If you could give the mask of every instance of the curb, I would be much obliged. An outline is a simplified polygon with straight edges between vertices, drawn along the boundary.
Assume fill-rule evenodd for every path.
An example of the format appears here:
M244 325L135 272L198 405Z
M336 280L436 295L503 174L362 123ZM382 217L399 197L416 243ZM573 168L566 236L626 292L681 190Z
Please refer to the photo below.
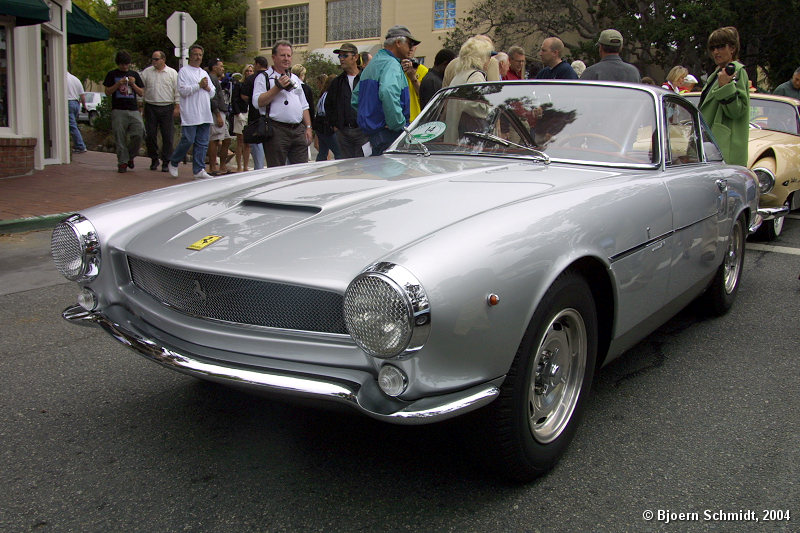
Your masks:
M45 215L12 220L0 220L0 233L16 233L34 230L47 229L53 229L57 223L71 215L71 213L61 213L59 214Z

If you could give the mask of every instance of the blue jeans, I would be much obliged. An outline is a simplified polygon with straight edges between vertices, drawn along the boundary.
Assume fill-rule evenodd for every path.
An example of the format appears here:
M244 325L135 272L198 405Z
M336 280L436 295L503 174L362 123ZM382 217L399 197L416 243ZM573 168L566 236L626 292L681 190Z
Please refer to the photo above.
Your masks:
M78 128L77 119L81 106L80 101L70 100L68 101L69 121L69 130L73 140L74 148L78 151L85 151L86 147L81 134Z
M254 169L257 170L263 169L265 166L265 156L263 146L261 143L253 143L249 144L251 156L252 156L254 164Z
M193 174L196 174L205 169L205 158L209 143L210 129L210 123L190 126L182 125L181 130L181 140L170 158L170 162L173 166L177 167L187 153L189 148L193 146Z

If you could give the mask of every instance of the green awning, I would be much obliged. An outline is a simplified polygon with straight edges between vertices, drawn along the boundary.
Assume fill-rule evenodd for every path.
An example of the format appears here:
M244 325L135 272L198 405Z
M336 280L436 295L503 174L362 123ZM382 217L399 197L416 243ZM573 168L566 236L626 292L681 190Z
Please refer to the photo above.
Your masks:
M39 24L50 20L50 9L46 3L42 0L2 0L0 3L0 15L7 15L16 17L16 26L22 26Z
M73 1L72 6L72 12L67 12L67 42L69 45L74 44L108 40L110 35L109 30L104 26L79 7Z

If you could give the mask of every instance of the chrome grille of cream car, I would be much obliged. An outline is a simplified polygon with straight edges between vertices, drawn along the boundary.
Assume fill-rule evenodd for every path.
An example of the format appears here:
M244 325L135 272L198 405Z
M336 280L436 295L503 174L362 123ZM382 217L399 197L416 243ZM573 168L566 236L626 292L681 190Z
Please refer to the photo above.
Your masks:
M329 291L291 285L171 268L128 256L128 261L133 281L136 286L167 306L190 315L236 323L294 330L346 334L346 329L343 314L343 295Z

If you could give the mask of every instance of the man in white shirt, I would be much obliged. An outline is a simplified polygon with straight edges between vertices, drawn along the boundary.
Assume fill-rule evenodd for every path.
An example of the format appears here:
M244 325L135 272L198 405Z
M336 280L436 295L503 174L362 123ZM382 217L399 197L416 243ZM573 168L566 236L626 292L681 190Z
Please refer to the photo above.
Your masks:
M291 164L308 162L308 147L312 141L312 130L309 106L301 86L301 80L291 72L292 58L292 44L286 41L277 41L272 50L273 66L266 71L266 76L258 76L255 81L252 101L258 105L261 115L268 114L272 132L271 137L263 143L267 167L284 166L287 161Z
M82 106L85 106L85 99L83 86L77 77L67 71L66 92L68 102L69 120L69 130L74 142L73 153L83 153L87 151L85 144L77 124L77 120L78 114Z
M168 171L173 178L178 178L178 165L192 146L193 148L193 179L203 179L212 177L205 171L205 158L208 147L210 126L213 119L210 102L215 93L214 87L206 71L200 67L202 63L204 50L200 45L195 44L190 47L188 65L182 68L178 74L178 91L180 96L181 140L169 160Z
M140 73L145 86L144 91L144 108L145 130L147 153L151 160L150 170L157 170L159 163L157 137L160 130L162 143L161 152L162 172L168 172L168 160L173 148L174 120L180 115L179 96L177 88L178 72L166 65L166 56L163 51L157 50L150 55L152 64Z

